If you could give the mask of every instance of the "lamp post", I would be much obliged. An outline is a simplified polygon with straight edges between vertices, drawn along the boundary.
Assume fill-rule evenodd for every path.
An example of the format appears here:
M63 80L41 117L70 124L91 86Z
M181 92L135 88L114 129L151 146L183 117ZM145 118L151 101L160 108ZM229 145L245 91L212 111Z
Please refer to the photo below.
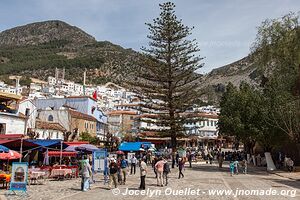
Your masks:
M23 146L23 137L21 137L20 151L20 155L21 155L19 159L19 162L23 161L22 160Z
M63 140L61 140L60 151L60 167L62 164L62 150L63 144Z

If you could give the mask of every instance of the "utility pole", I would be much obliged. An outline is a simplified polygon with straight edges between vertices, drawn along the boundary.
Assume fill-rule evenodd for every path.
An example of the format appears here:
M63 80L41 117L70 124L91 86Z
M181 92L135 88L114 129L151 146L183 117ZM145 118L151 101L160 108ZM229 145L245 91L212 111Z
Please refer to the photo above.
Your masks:
M86 67L84 71L83 84L83 94L86 95L85 91L86 83L86 70L87 72Z
M19 83L21 78L23 77L21 76L9 76L9 79L17 81L16 82L15 88L15 92L18 96L18 89L20 85Z
M59 69L55 68L55 73L56 85L58 81L58 70Z
M63 67L62 80L66 79L65 78L65 67Z

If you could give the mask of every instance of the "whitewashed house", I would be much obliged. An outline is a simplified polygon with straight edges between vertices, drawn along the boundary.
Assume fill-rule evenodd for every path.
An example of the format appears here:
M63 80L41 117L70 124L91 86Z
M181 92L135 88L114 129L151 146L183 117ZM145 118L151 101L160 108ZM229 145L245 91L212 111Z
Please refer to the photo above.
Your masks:
M36 123L36 126L35 131L38 135L37 139L64 139L64 134L66 131L66 130L63 126L58 123L54 122L47 122L38 120Z
M0 134L24 134L25 132L25 126L26 118L23 114L19 112L18 107L18 103L21 99L21 96L13 94L0 92Z
M37 109L32 100L28 99L24 99L19 102L19 112L23 114L25 118L25 133L29 132L27 131L35 128L36 119L37 115L38 114Z

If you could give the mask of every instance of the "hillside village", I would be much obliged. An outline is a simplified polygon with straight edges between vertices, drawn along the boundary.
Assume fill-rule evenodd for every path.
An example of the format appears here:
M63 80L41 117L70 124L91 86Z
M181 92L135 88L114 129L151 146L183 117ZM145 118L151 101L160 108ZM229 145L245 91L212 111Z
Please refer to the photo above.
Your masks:
M7 135L18 135L26 138L39 139L61 139L65 141L77 141L81 140L81 134L87 133L92 137L98 138L99 145L103 147L109 146L112 138L119 141L135 138L134 140L147 141L163 146L168 144L169 138L164 138L150 129L156 129L153 124L142 122L140 118L148 118L138 110L141 103L135 94L116 84L109 82L104 85L85 85L86 73L83 74L83 84L75 83L64 78L65 69L56 69L54 76L49 76L47 82L35 78L31 78L30 86L23 86L19 84L20 76L10 76L15 80L16 86L8 85L0 81L0 98L1 102L0 119L0 133ZM185 138L181 138L180 140L184 146L192 146L196 147L200 144L202 146L210 144L211 147L223 140L219 137L217 125L219 109L212 106L207 106L203 107L196 107L189 112L194 112L202 118L197 122L186 124L187 129Z

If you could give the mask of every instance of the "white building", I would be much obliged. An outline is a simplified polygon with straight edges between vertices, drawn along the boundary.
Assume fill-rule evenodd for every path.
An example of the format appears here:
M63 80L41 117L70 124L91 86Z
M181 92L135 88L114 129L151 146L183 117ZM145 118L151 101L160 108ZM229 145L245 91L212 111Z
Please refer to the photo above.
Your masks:
M101 100L102 101L98 102L99 106L104 110L109 110L107 111L114 110L115 110L115 107L121 104L125 104L132 103L132 102L135 97L134 93L130 92L129 92L124 88L116 84L110 82L106 84L101 86L97 86L97 89L98 95Z
M49 76L48 79L48 84L54 86L52 85L56 85L57 81L55 77Z
M6 113L0 112L0 134L24 134L25 132L25 117L21 115L17 114Z
M25 132L25 117L23 114L19 113L18 106L18 101L20 101L21 97L21 96L13 94L0 92L0 134L24 134Z
M83 85L75 83L74 86L74 94L72 95L83 95L83 91L84 93L83 89Z
M30 90L32 93L37 92L42 90L42 86L38 84L34 83L30 83Z
M38 135L38 138L36 139L59 139L63 140L64 138L64 134L66 131L67 130L58 123L52 122L46 122L37 120L36 125L35 131Z
M195 113L195 117L199 118L199 120L195 120L195 122L191 122L184 125L186 129L186 135L189 136L197 136L198 140L202 142L206 142L210 140L214 141L218 139L218 116L217 114L205 113ZM164 127L158 126L155 123L155 119L157 115L153 114L144 114L139 116L142 120L139 124L139 128L142 132L144 130L148 131L152 131L154 132L159 129L160 130L168 129L168 127Z
M55 94L55 88L52 86L47 86L43 88L42 91L43 93L50 94Z
M38 112L36 107L32 101L33 100L28 99L24 99L19 102L19 112L23 114L25 116L25 120L26 124L25 131L27 132L28 129L34 129L35 127L36 119Z
M185 124L185 126L188 130L187 131L187 135L195 135L199 137L199 139L217 139L218 137L218 115L214 114L206 113L200 113L196 115L201 118L201 120L196 122L193 122Z

